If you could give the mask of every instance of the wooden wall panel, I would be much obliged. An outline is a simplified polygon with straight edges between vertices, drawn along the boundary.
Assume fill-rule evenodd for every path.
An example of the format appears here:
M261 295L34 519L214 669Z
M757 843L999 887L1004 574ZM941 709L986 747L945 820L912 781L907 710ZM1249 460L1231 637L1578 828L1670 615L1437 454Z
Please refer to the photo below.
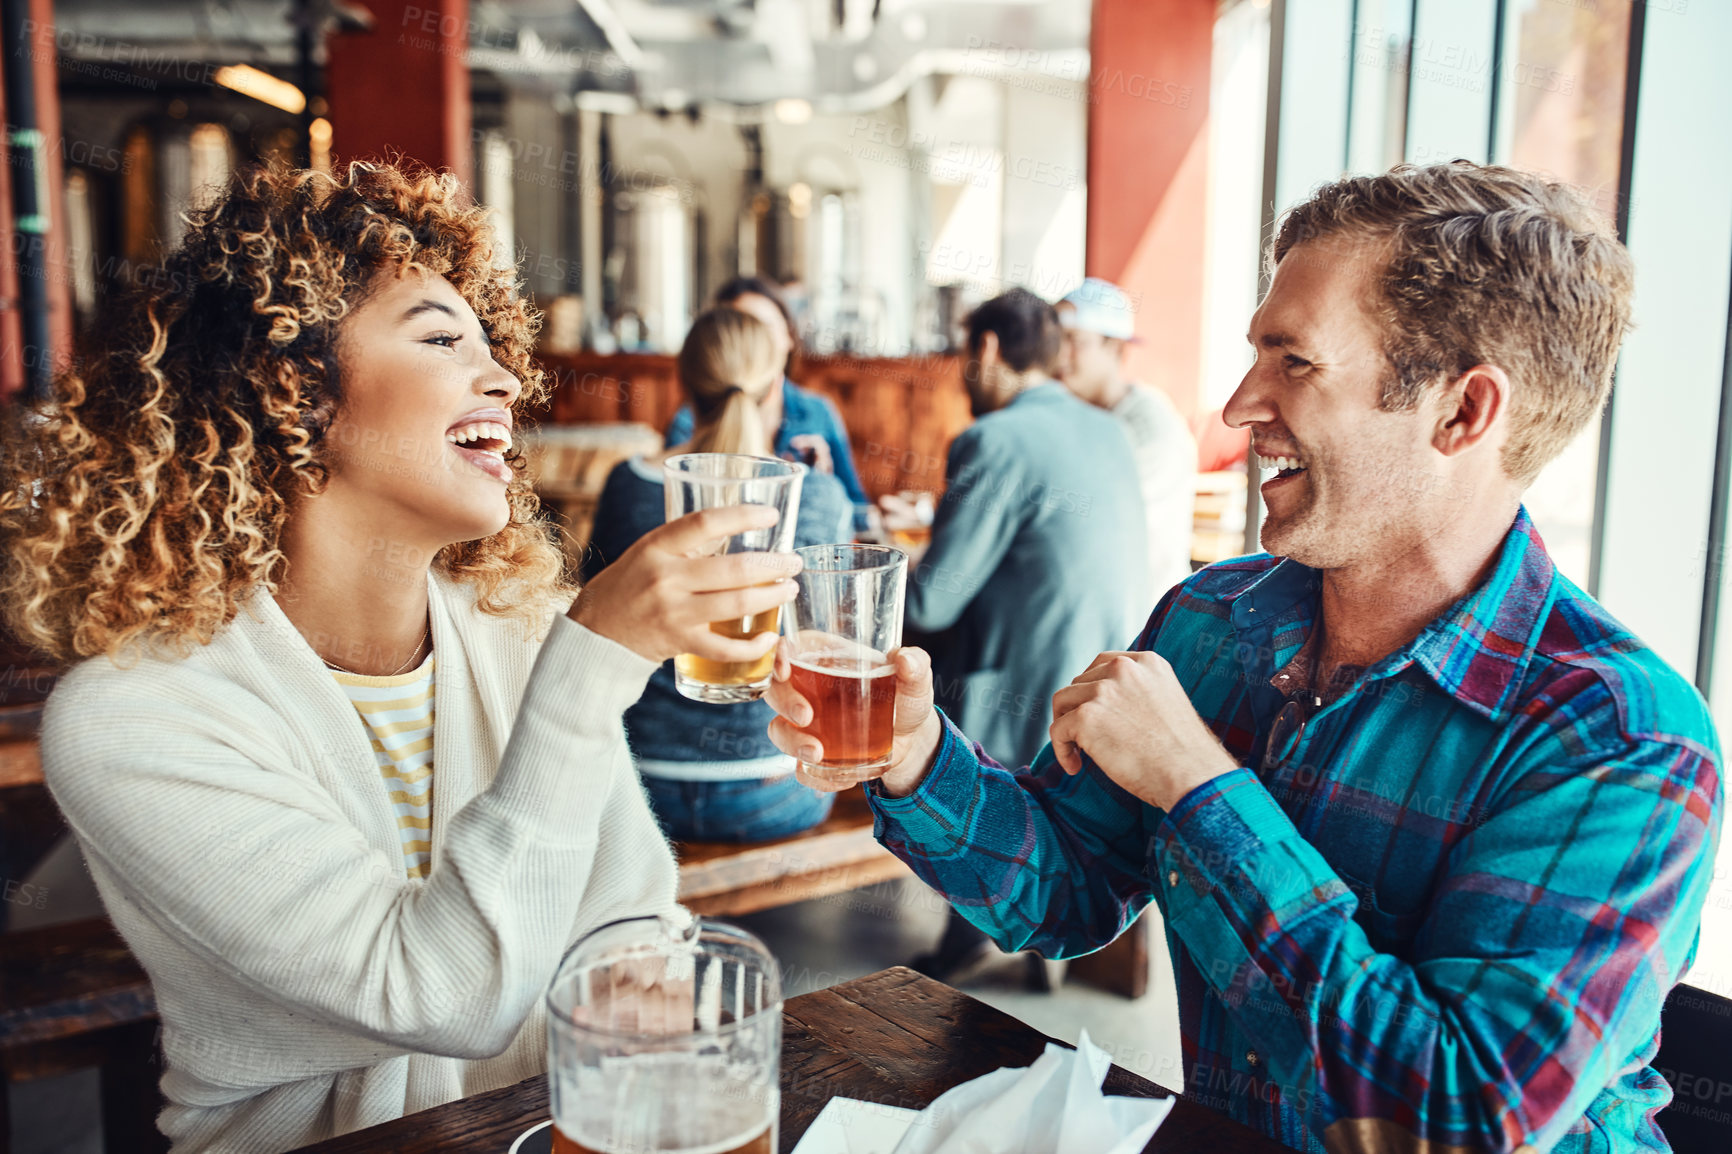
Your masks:
M833 400L844 419L864 488L873 497L905 489L939 492L943 488L945 456L952 438L972 421L959 358L947 356L896 358L819 357L807 355L799 366L802 385ZM539 419L547 423L566 424L600 421L638 421L663 430L681 403L673 356L651 354L581 354L541 356L541 363L554 379L550 402Z

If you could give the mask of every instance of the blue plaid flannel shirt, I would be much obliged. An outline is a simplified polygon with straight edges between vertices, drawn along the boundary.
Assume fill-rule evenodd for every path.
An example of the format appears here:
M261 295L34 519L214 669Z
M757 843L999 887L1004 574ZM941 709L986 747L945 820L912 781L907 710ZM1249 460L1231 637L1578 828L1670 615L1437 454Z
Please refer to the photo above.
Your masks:
M1626 1150L1667 1148L1653 1118L1671 1092L1653 1068L1662 1000L1691 962L1719 838L1723 798L1717 737L1699 694L1554 566L1522 509L1486 581L1315 715L1274 770L1261 772L1263 746L1284 699L1268 682L1299 650L1317 613L1318 572L1265 554L1210 566L1165 595L1135 644L1168 660L1202 718L1241 764L1163 812L1128 795L1092 764L1070 778L1046 749L1023 771L999 767L949 723L932 772L908 798L871 797L879 839L1003 947L1071 957L1110 943L1152 900L1159 905L1175 966L1186 1094L1300 1150Z

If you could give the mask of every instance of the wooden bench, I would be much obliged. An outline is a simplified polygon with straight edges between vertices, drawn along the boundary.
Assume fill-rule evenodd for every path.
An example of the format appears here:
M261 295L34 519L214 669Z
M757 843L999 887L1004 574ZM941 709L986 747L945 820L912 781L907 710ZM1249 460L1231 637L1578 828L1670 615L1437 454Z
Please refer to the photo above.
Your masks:
M0 1067L8 1084L61 1075L93 1066L99 1068L104 1149L153 1154L168 1150L168 1141L156 1128L155 1120L162 1104L158 1084L156 1005L150 982L106 917L0 934ZM0 1154L10 1149L10 1124L4 1095L0 1095Z
M698 842L678 843L674 846L680 873L679 899L693 912L711 916L739 915L840 893L912 874L908 868L873 838L873 818L861 790L852 789L838 795L831 813L818 827L780 840L745 844Z
M38 743L34 738L22 738L8 739L0 738L0 790L42 784L42 775Z

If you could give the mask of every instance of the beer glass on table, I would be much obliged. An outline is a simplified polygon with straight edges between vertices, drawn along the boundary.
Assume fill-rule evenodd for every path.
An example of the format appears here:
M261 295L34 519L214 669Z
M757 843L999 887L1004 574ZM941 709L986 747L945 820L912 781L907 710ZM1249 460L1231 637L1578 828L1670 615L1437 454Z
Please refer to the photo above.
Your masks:
M804 767L808 774L837 782L854 782L889 764L893 737L896 681L890 655L900 645L908 556L900 550L877 545L834 544L796 549L805 567L796 577L797 595L790 612L791 628L785 641L791 666L790 685L811 704L814 719L804 730L819 740L823 751L821 763Z
M778 1137L782 995L777 964L759 939L726 923L693 918L687 926L665 917L639 917L609 923L578 940L561 962L547 995L550 1090L554 1154L775 1154Z
M776 459L739 454L700 453L673 456L664 463L666 521L707 508L759 503L776 508L781 517L774 526L729 537L721 552L788 552L793 544L804 466ZM712 703L735 703L759 699L769 683L774 663L773 653L750 662L717 662L689 653L675 657L675 686L684 697ZM735 639L748 639L764 632L779 632L780 607L743 618L711 623L713 632Z

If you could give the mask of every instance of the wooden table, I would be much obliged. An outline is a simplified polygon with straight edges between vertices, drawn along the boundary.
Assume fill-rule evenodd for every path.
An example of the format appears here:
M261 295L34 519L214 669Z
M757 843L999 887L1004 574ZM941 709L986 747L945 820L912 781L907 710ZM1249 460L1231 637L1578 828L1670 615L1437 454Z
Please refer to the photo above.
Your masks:
M899 967L788 1000L784 1014L780 1151L790 1152L831 1096L844 1096L902 1107L922 1108L947 1089L1000 1067L1032 1064L1050 1039L1011 1016L911 970ZM504 1154L515 1136L548 1117L546 1077L537 1078L304 1148L300 1154L430 1154L461 1151L467 1154ZM1285 1149L1271 1140L1200 1105L1181 1099L1146 1150L1155 1154L1276 1154ZM1109 1093L1145 1097L1170 1096L1163 1088L1115 1066L1104 1083Z

